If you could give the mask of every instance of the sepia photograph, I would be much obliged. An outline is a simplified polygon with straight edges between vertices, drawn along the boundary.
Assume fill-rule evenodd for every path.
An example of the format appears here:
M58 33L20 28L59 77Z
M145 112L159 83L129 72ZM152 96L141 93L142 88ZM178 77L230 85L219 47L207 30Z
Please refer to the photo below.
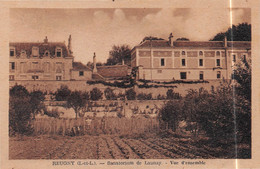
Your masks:
M187 8L92 8L86 9L14 8L10 10L9 57L9 160L44 159L54 160L59 159L252 159L251 136L251 69L251 8L219 8L215 10L208 8L199 9Z

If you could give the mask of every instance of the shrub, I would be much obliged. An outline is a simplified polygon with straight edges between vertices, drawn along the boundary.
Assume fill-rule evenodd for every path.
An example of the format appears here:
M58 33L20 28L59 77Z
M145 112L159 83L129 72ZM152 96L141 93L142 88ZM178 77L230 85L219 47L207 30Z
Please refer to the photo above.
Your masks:
M55 99L58 101L66 101L71 92L72 91L68 88L69 87L65 85L61 85L61 86L55 93Z
M136 94L135 90L131 88L132 89L127 90L125 94L128 100L135 100L136 98Z
M175 99L180 99L181 97L182 96L178 93L176 93L172 90L174 89L168 89L167 93L166 94L166 98L170 100Z
M116 100L117 97L116 96L114 92L113 93L113 89L112 89L108 87L108 88L105 89L104 94L107 100Z
M98 100L102 99L102 96L103 94L101 90L97 88L92 88L94 89L90 91L90 99L93 100Z
M166 99L165 95L160 95L160 93L157 97L158 100L165 100Z
M151 100L152 98L152 94L151 93L147 94L145 93L141 93L137 95L137 99L140 100Z

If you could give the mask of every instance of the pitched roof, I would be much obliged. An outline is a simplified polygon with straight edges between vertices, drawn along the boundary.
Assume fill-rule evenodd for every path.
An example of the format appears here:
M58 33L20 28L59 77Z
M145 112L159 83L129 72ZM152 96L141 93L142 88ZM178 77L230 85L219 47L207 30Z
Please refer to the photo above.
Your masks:
M73 70L85 70L92 71L91 68L90 68L82 63L80 62L73 62Z
M117 78L124 77L128 75L128 71L129 67L126 65L114 65L112 66L97 66L97 73L104 77L105 78Z
M39 55L44 57L45 50L50 52L50 56L55 56L55 51L56 47L60 47L62 50L63 57L72 57L72 55L70 55L66 46L65 43L61 42L46 42L48 43L40 42L10 42L9 45L9 47L14 47L15 49L16 55L18 55L19 56L22 50L25 50L28 57L29 56L30 56L32 52L32 48L34 47L38 47L39 49Z
M207 47L215 47L217 48L222 47L223 49L224 45L224 42L222 41L174 41L173 44L173 48L180 47L190 47L194 48ZM147 40L145 41L136 47L171 47L168 42L169 41L163 40ZM228 41L227 44L228 47L245 48L251 48L251 42L249 41L232 41L234 42Z

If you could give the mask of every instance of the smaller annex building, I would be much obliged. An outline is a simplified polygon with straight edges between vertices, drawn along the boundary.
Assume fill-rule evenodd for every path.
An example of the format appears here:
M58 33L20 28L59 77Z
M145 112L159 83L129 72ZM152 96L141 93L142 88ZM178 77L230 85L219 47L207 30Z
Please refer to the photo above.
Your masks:
M145 40L131 50L131 67L137 67L137 79L158 80L215 80L224 78L230 80L234 66L234 65L242 59L246 59L251 56L251 42L243 41L233 41L231 42L226 40L222 41L171 41L171 35L168 40Z

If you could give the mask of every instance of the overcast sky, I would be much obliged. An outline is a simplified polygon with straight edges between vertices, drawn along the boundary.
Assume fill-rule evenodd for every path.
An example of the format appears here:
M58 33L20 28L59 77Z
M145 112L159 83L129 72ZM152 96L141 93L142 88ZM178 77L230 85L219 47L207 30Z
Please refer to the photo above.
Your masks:
M10 14L10 42L39 42L43 41L44 37L48 36L49 41L65 41L66 43L70 34L72 35L72 47L76 61L80 61L86 63L92 60L93 53L96 52L97 60L104 63L109 56L109 51L113 45L129 44L131 48L138 45L145 36L155 36L167 39L171 31L175 39L181 37L185 37L195 41L207 41L212 38L218 33L225 31L230 27L230 13L229 9L219 8L204 8L200 9L180 8L149 9L145 8L123 9L100 9L11 9ZM232 20L233 24L243 23L244 22L251 23L251 13L250 9L232 9Z

